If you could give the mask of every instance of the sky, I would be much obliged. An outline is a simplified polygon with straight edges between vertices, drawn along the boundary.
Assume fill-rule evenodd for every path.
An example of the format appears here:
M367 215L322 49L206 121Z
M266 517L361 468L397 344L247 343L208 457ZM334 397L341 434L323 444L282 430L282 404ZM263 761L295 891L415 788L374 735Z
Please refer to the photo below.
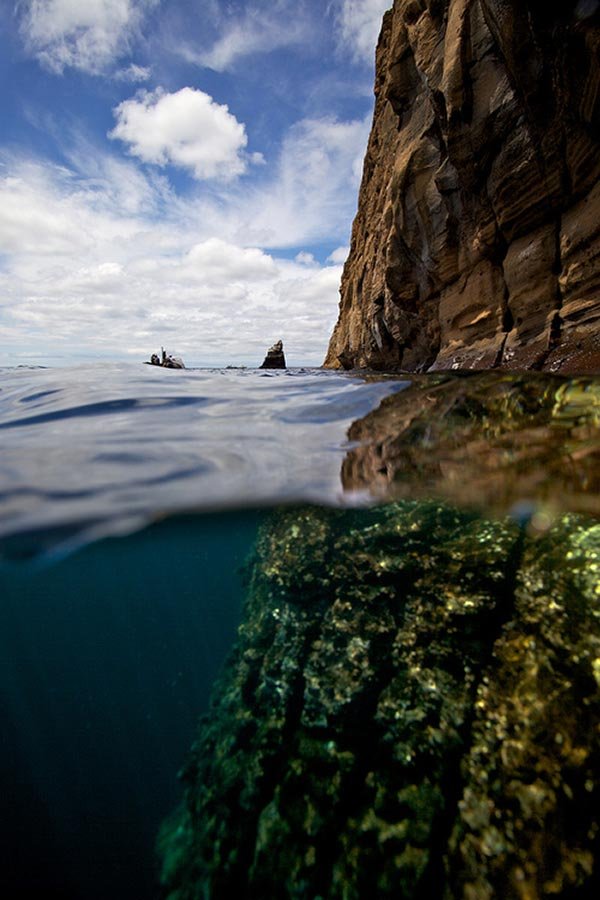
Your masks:
M90 361L137 361L164 347L190 365L259 365L268 346L282 338L289 365L321 365L337 314L341 271L347 252L372 114L374 53L383 13L392 0L0 0L0 365L61 365Z

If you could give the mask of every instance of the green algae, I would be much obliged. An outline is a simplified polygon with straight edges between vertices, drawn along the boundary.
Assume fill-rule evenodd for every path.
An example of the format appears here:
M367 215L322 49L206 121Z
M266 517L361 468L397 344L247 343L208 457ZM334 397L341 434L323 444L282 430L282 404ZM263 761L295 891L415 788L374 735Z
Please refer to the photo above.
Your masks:
M487 515L503 515L515 505L526 501L547 517L570 511L600 515L600 378L589 376L569 379L537 373L479 372L471 373L413 376L408 388L385 399L376 410L350 426L349 438L357 444L347 455L342 468L342 481L347 490L368 490L382 500L437 497L458 506L475 508Z
M163 895L171 900L230 897L359 900L366 897L486 900L493 898L584 897L599 895L600 671L600 529L598 513L600 397L598 380L496 375L434 376L383 402L380 409L352 427L350 436L361 444L350 449L342 474L346 487L384 487L400 499L374 509L338 511L307 507L274 511L259 532L239 637L182 773L185 786L184 805L162 828Z

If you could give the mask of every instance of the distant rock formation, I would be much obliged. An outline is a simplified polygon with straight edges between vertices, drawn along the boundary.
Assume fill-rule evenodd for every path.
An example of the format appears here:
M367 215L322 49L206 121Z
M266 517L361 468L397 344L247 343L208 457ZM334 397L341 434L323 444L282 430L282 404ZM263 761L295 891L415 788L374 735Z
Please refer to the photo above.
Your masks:
M174 357L166 353L164 349L161 348L161 358L157 354L153 353L148 364L156 366L174 369L184 369L185 367L182 359L178 357Z
M534 368L552 371L597 371L600 367L600 7L598 0L578 0L553 5L531 0L396 0L384 20L377 53L375 115L366 157L350 253L342 279L340 314L324 364L334 367L419 371L450 368Z
M283 348L283 344L281 340L278 340L267 352L267 354L263 362L259 368L264 369L286 369L286 363Z

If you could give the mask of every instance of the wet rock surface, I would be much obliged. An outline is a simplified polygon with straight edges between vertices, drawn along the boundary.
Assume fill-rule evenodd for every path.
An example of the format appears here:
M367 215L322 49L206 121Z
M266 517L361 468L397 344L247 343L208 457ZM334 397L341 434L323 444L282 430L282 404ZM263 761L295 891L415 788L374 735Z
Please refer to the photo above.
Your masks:
M325 365L412 371L459 368L531 368L567 372L594 372L600 368L598 325L600 308L600 3L572 1L551 6L528 0L396 0L385 18L377 53L375 115L366 157L350 254L344 270L339 317Z
M595 519L564 514L543 532L523 529L513 520L490 520L432 501L404 501L376 509L344 512L305 508L275 513L260 533L240 636L185 767L185 805L164 827L160 841L165 896L173 900L214 897L325 898L404 897L408 898L595 897L600 887L598 867L600 751L600 527Z
M568 378L542 373L517 374L499 372L414 375L405 389L386 398L377 409L352 425L347 436L355 445L348 453L342 467L342 482L346 490L367 490L381 499L437 496L457 504L501 515L512 508L515 514L547 516L566 509L600 516L600 377L584 376Z

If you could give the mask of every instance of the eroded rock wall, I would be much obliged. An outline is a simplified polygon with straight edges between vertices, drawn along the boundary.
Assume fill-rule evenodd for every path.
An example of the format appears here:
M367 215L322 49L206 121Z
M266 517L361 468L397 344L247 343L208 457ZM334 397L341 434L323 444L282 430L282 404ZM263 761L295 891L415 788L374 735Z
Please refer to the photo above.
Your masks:
M385 16L377 53L374 122L368 146L350 252L343 274L339 320L330 343L325 365L415 371L450 368L534 368L552 371L598 371L600 365L600 4L595 0L569 0L552 6L535 0L397 0Z

